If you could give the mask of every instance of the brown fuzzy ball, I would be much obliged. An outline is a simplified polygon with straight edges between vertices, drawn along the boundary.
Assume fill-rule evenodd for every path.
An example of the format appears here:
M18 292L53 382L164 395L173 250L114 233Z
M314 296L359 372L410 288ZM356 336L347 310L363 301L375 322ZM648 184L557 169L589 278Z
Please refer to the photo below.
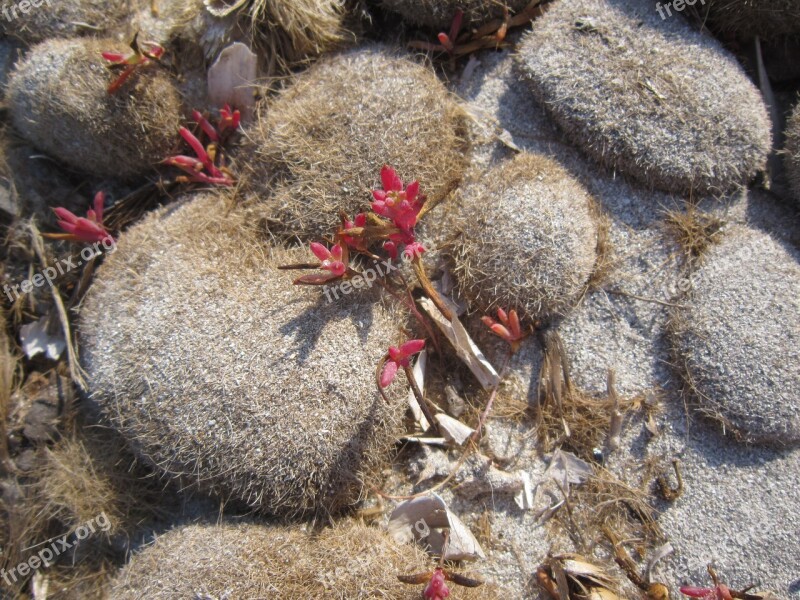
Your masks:
M713 30L725 33L732 33L745 38L760 37L770 39L783 35L800 35L800 4L795 0L704 0L703 6L697 5L697 10L703 22L708 24Z
M794 247L758 229L734 224L725 231L722 240L707 251L698 269L691 273L691 290L672 313L671 331L675 361L699 410L721 422L727 431L732 431L748 442L800 447L800 400L796 391L800 388L800 301L797 292L800 287L800 252Z
M284 600L305 600L309 598L374 598L419 599L425 584L410 585L400 582L396 576L425 572L433 569L432 561L420 550L411 545L399 545L382 530L353 521L346 521L315 535L305 532L299 527L263 526L252 524L193 525L172 530L157 538L154 544L137 553L116 577L110 596L115 600L130 600L144 598L151 600L172 600L178 598L280 598ZM498 592L490 584L471 589L448 584L456 597L466 600L499 598Z
M575 305L585 291L595 264L598 232L593 213L593 200L589 193L556 162L541 155L523 153L493 169L482 179L464 190L461 204L453 217L453 225L460 235L454 243L453 257L455 273L462 293L474 309L486 314L498 307L508 310L514 308L532 319L548 318L565 314Z
M800 103L794 109L787 123L785 134L786 139L785 148L785 165L792 191L796 200L800 203Z
M130 2L126 0L28 0L28 10L22 11L21 6L22 2L6 3L0 12L0 30L7 35L15 37L27 44L34 44L51 39L62 39L83 36L93 36L110 34L112 30L121 25L129 15L128 7Z
M429 68L382 47L368 47L322 60L296 79L293 85L262 110L260 119L245 132L247 139L239 153L249 170L243 177L244 188L276 235L316 239L330 234L339 222L339 209L350 215L369 207L372 198L369 190L379 187L381 167L386 164L395 168L404 181L420 180L422 192L431 197L444 192L459 180L465 166L465 132L463 112Z
M771 148L771 127L764 101L735 58L713 39L698 32L677 15L662 20L652 3L639 0L563 0L554 2L542 18L536 20L518 48L519 66L533 93L571 140L599 163L637 179L645 185L681 194L714 194L730 191L749 182L765 164Z
M489 0L381 0L382 6L401 15L404 19L416 25L442 29L448 31L456 11L460 9L464 14L464 22L474 27L479 26L492 19L504 17L506 7L512 14L524 9L530 0L509 0L505 1Z
M113 95L106 90L119 72L112 73L101 55L101 51L123 51L125 45L112 40L49 40L33 48L11 75L7 96L13 125L22 136L36 146L70 166L98 176L130 177L144 172L167 156L176 143L181 111L180 99L171 79L154 65L139 70Z
M95 403L143 460L190 488L239 499L260 510L285 515L316 511L333 513L356 501L362 488L360 479L382 464L400 431L400 382L390 389L390 404L380 398L375 381L375 367L390 345L399 342L401 318L392 310L374 302L374 291L327 297L316 288L291 285L298 272L277 270L277 266L314 260L306 248L284 249L267 247L238 211L225 215L223 196L209 193L153 214L121 235L116 249L101 267L82 305L80 325L82 356Z

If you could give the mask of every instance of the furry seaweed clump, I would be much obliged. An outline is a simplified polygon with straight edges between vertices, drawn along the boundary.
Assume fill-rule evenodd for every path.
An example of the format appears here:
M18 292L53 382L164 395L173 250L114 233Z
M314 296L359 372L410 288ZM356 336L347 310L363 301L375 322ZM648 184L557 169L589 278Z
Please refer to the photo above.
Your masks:
M746 39L758 36L767 39L775 38L784 35L800 35L800 5L794 0L707 0L702 6L698 5L696 9L702 21L716 31L739 36Z
M7 95L12 123L18 132L32 144L68 165L87 173L99 176L130 177L144 172L167 156L175 144L181 113L180 97L169 76L157 68L138 70L119 91L113 94L108 93L109 84L118 76L110 71L100 52L114 50L124 50L124 44L113 40L77 39L47 41L34 47L11 75Z
M22 11L20 3L3 5L2 9L4 18L0 18L0 30L6 35L18 38L27 44L34 44L51 39L63 39L84 36L108 35L121 25L129 14L128 8L131 2L124 0L40 0L34 3L28 2L28 10Z
M574 306L585 292L597 259L598 232L591 207L594 201L587 191L556 162L541 155L523 153L493 169L483 179L465 188L459 207L453 216L453 227L459 235L452 247L454 270L461 292L475 310L487 315L498 307L506 309L514 308L533 320L563 316Z
M383 531L355 521L345 521L314 535L299 527L265 526L250 524L193 525L169 531L156 539L155 543L138 552L116 577L111 594L115 600L147 598L151 600L172 600L176 598L280 598L286 600L333 597L340 598L390 598L411 600L420 597L423 586L400 583L396 575L424 572L432 569L432 563L422 551L411 545L399 545ZM456 596L465 600L498 598L497 591L487 585L474 589L459 587Z
M386 8L401 15L404 19L415 25L445 30L449 28L454 16L458 10L463 11L465 22L476 27L492 19L505 17L505 8L513 14L524 8L530 0L509 0L502 2L492 0L381 0L381 5Z
M226 498L238 499L259 510L287 516L307 512L335 512L358 500L362 480L384 461L399 432L401 407L399 387L390 389L391 403L382 400L375 383L375 368L390 344L396 343L402 321L392 308L376 303L372 292L327 298L319 291L292 285L293 275L276 267L309 261L307 248L286 249L265 247L257 231L239 211L226 212L226 197L209 192L153 214L121 235L116 250L101 266L82 306L79 327L84 365L90 379L92 398L105 418L128 440L139 457L165 476L179 479L183 486Z
M795 199L800 203L800 104L798 104L791 113L786 126L785 136L786 138L784 159L790 186Z
M465 167L465 126L463 113L431 69L383 47L369 47L323 59L303 74L268 106L263 106L259 119L245 133L247 139L240 154L249 158L242 179L244 189L275 235L316 239L329 234L339 223L339 210L351 216L369 205L371 189L378 187L377 175L381 165L393 166L404 181L417 180L431 201L449 191L459 180Z
M722 239L707 250L701 265L689 276L693 286L679 308L673 309L671 329L675 361L685 381L687 391L701 413L717 419L724 427L749 442L794 445L800 444L800 405L796 391L800 385L800 352L797 341L800 337L800 304L796 291L800 285L800 257L796 249L757 229L736 225L726 230Z
M534 94L572 141L599 163L637 179L641 184L677 193L713 194L726 192L748 183L765 164L771 148L771 127L763 98L732 55L713 39L696 31L681 17L662 19L651 3L638 0L573 0L554 3L524 38L518 51L518 63Z

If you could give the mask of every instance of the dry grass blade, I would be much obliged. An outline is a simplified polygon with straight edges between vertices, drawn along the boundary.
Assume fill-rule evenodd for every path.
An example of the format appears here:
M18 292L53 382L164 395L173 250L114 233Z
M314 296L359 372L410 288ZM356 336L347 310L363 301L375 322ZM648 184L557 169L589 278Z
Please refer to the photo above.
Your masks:
M714 242L718 241L723 222L715 216L699 211L693 204L687 204L685 211L673 210L665 211L665 226L667 230L681 246L689 263L702 256L705 252Z

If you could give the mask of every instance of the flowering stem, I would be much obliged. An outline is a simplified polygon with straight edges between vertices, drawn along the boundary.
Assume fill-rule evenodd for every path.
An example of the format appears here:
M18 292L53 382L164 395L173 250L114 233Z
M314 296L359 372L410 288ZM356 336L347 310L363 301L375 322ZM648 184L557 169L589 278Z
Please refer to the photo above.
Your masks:
M416 275L424 291L431 299L437 308L448 321L452 322L455 317L452 312L447 306L427 276L423 266L418 256L413 259L412 264Z
M418 404L430 426L434 431L438 433L438 423L434 418L428 405L421 391L418 386L411 366L404 367L404 371Z

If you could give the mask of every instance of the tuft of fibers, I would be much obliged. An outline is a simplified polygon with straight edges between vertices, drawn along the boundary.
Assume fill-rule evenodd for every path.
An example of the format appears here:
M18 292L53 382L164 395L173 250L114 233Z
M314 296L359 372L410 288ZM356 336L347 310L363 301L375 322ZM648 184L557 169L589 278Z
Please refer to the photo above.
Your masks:
M638 0L563 0L554 2L542 18L536 20L518 48L518 64L535 97L546 108L570 139L599 163L633 177L645 185L675 193L714 194L730 191L749 182L764 165L771 148L771 124L762 97L733 56L712 38L696 31L682 18L661 19L651 3Z
M129 15L129 1L123 0L40 0L35 3L28 0L26 12L21 7L22 2L4 2L0 9L0 31L7 36L17 38L29 45L52 39L63 39L84 36L100 36L109 35L124 24Z
M242 176L242 188L255 205L256 212L267 220L268 228L278 236L317 239L330 234L339 223L340 208L350 216L368 208L372 199L370 191L380 185L379 173L383 165L393 166L405 182L418 179L422 190L430 199L451 189L461 178L466 162L465 124L464 113L430 69L387 48L372 46L325 58L297 77L296 81L267 106L262 106L258 120L246 130L239 156L247 159Z
M157 67L140 69L114 94L108 94L107 89L118 73L110 71L101 55L101 51L124 51L125 44L112 40L76 39L47 41L34 47L10 76L7 97L12 123L20 135L37 147L66 164L92 175L125 178L144 173L168 155L175 146L181 114L180 97L170 77Z
M800 303L797 292L800 286L800 252L790 244L780 242L763 231L735 224L726 231L722 240L707 251L700 266L691 276L692 287L687 298L681 300L682 308L673 309L671 329L675 359L700 411L715 418L747 442L797 446L800 442L800 402L797 392L800 387Z
M225 213L226 197L206 192L180 205L157 211L121 235L116 249L101 266L81 308L79 327L83 365L89 377L92 399L108 421L127 439L138 456L166 476L179 479L182 485L225 498L238 499L259 510L282 515L335 512L358 500L362 480L386 459L400 429L403 395L400 383L389 389L390 404L380 398L375 381L375 368L389 346L400 341L403 319L394 311L374 301L376 289L326 298L319 288L291 285L300 272L278 270L277 266L313 260L307 248L269 248L239 212Z
M701 7L698 3L696 9L701 19L715 31L728 34L734 34L743 38L757 37L772 39L785 35L800 35L800 4L795 0L706 0Z
M454 16L458 10L462 10L464 14L464 23L476 27L496 18L503 18L505 15L504 8L512 14L518 12L527 6L530 0L381 0L381 5L387 9L400 14L404 19L413 24L448 31Z
M787 173L792 192L796 201L800 202L800 104L796 105L787 122L785 134L786 139L784 160Z
M458 235L452 247L454 270L460 290L473 309L485 314L493 313L496 308L514 309L534 320L562 316L572 309L585 292L597 259L598 231L593 212L593 199L583 186L555 161L541 155L522 153L490 170L481 180L464 189L460 204L452 216L452 226Z
M279 598L283 600L305 600L309 598L389 598L410 600L420 598L424 584L412 585L401 583L396 576L433 571L433 562L421 550L410 544L399 545L384 531L353 520L348 520L314 534L306 532L301 527L267 526L251 523L210 525L197 524L171 530L158 537L153 544L140 550L118 574L113 583L110 597L114 600L173 600L179 598ZM502 598L494 587L486 584L473 589L452 585L454 596L465 600Z

